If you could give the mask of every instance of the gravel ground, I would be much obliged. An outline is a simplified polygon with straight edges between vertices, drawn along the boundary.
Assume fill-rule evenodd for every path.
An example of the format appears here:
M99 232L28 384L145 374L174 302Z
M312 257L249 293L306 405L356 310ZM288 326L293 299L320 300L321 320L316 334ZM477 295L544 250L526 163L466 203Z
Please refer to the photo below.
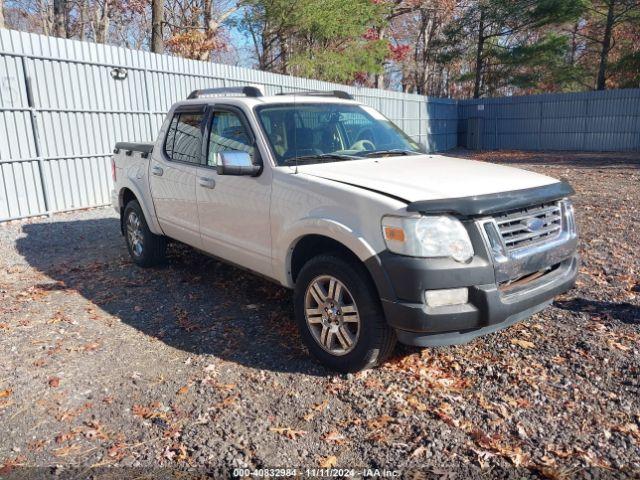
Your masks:
M145 271L129 261L113 210L99 209L57 215L53 218L1 224L0 228L0 477L34 471L22 467L46 467L37 472L61 474L106 466L149 467L206 472L227 476L233 467L304 467L391 468L417 478L499 477L504 478L619 478L640 477L640 154L472 153L461 151L458 155L500 162L568 179L578 193L575 198L583 264L576 288L531 319L463 346L422 349L398 347L394 357L383 367L355 375L334 375L313 362L301 346L294 325L289 291L178 245L171 246L168 266Z

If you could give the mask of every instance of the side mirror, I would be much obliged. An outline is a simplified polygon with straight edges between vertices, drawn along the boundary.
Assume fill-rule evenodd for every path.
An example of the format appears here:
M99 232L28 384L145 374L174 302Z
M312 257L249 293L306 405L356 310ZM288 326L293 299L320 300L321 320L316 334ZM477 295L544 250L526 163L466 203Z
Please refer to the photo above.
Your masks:
M216 168L219 175L234 175L238 176L242 175L255 176L261 172L262 166L253 164L251 157L247 152L241 151L224 151L219 153L218 164Z

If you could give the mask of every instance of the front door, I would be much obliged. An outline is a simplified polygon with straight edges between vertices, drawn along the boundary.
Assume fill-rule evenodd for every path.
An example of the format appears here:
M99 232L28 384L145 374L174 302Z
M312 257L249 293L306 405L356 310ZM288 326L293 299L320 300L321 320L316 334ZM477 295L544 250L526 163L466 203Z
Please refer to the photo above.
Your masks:
M218 153L222 151L246 151L258 162L254 136L242 111L238 108L223 106L215 106L211 113L207 130L206 165L199 168L196 180L196 193L203 250L254 271L266 275L272 276L270 225L269 212L271 189L271 170L267 168L257 177L244 176L218 175L215 168L218 160Z
M161 149L154 149L151 160L150 171L150 187L158 221L164 233L170 237L195 247L201 248L196 192L196 178L198 167L202 158L202 144L204 121L204 108L197 106L189 106L188 109L176 109L169 125L165 141Z

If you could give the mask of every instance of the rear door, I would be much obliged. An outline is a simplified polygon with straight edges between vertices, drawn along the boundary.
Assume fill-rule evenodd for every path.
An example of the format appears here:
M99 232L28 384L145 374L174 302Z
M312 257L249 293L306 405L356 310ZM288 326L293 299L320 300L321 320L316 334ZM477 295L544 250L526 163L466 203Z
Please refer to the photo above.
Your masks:
M204 105L189 106L176 108L169 125L162 149L154 150L150 167L150 186L159 223L165 235L200 249L201 242L196 194L196 178L198 166L202 160L203 136L205 112Z
M244 267L268 276L272 276L270 222L271 168L264 168L258 177L246 176L218 175L216 169L219 153L223 151L243 151L249 153L256 163L260 161L260 153L256 150L255 137L244 113L238 107L217 105L211 108L206 131L205 145L206 157L205 165L199 168L196 183L196 191L203 250Z

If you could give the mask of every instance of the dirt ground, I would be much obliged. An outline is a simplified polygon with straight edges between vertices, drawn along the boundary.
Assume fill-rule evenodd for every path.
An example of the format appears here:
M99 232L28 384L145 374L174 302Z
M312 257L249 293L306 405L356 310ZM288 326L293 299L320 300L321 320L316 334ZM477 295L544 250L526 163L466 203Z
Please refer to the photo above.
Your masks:
M380 368L355 375L333 375L309 358L296 334L289 291L178 245L171 245L168 265L145 271L131 264L112 209L95 209L0 225L0 477L73 474L92 475L152 471L156 477L174 470L229 476L233 468L300 467L389 468L415 478L497 477L502 478L639 478L640 466L640 154L586 154L459 151L451 154L512 165L568 179L577 191L575 199L583 263L576 288L531 319L463 346L422 349L398 347L393 358Z

